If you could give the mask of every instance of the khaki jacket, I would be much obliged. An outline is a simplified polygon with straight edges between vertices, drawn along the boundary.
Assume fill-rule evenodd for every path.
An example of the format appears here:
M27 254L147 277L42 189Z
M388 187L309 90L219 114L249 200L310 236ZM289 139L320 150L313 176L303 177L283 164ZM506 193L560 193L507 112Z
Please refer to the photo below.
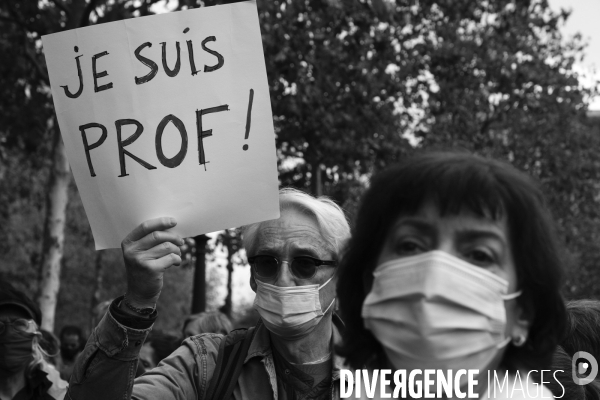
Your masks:
M83 352L78 358L70 383L69 391L66 398L76 400L109 400L114 399L157 400L167 399L190 400L204 399L214 371L220 343L225 337L219 334L204 334L191 337L185 340L179 348L155 368L135 379L138 356L142 345L151 329L138 330L129 328L116 321L108 311L90 337ZM269 399L278 399L276 374L271 349L269 332L263 324L259 321L232 398L238 400ZM339 370L342 366L343 358L334 356L331 391L333 399L339 399ZM333 338L335 344L339 338L340 319L334 314L334 327Z

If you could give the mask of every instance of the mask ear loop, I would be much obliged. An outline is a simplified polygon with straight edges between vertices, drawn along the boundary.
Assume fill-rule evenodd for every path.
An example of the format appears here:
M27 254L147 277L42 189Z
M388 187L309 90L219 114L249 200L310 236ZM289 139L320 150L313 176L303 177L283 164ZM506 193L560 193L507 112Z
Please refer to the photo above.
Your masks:
M336 299L335 296L334 298L330 304L327 308L323 313L323 315L327 314L327 313L329 310L333 305Z
M327 313L334 303L336 299L335 295L330 304L325 311L324 310L322 315L324 315ZM323 285L319 286L318 290L319 290L326 286L333 278L335 274L331 276Z
M319 290L326 286L333 278L335 274L331 276L325 283L318 287L318 291Z
M505 347L511 342L512 338L510 336L508 337L507 337L499 343L496 345L497 349L501 349Z
M508 294L501 295L502 299L505 301L512 300L518 297L522 294L522 290L518 290L518 291ZM501 349L507 346L512 340L511 336L507 337L501 342L495 346L499 349Z
M506 301L514 299L518 297L522 294L522 290L521 290L508 294L501 295L502 299Z

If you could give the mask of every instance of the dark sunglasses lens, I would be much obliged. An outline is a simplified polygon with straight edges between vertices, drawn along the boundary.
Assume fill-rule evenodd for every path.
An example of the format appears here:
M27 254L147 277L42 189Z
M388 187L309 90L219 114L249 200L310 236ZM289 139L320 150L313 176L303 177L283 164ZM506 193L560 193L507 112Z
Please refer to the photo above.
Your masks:
M317 267L315 263L311 258L305 257L298 257L293 260L291 268L294 275L301 279L310 279L315 275Z
M271 278L277 275L278 269L278 265L277 261L274 257L266 256L257 256L254 261L254 267L255 271L260 277L267 278Z

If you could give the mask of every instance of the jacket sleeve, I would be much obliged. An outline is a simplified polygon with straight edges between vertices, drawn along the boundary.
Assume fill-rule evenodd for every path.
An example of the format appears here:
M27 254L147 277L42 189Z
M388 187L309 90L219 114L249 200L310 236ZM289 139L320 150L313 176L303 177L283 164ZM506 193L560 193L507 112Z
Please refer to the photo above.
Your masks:
M223 339L223 335L213 334L205 334L187 338L179 348L168 357L161 361L156 368L150 370L135 380L132 398L138 400L161 399L192 400L205 399L207 390L214 371L220 343Z
M76 364L70 383L69 390L66 399L79 400L96 400L131 399L135 400L184 399L195 400L204 396L215 366L221 335L212 334L202 335L186 339L178 349L153 369L136 379L135 375L140 349L152 327L141 329L130 328L120 323L112 314L112 307L94 331Z
M76 400L83 399L87 400L104 399L129 399L130 397L136 370L139 352L148 334L152 328L156 315L149 319L129 317L117 308L122 297L114 300L108 311L90 336L82 353L78 356L72 373L66 398Z

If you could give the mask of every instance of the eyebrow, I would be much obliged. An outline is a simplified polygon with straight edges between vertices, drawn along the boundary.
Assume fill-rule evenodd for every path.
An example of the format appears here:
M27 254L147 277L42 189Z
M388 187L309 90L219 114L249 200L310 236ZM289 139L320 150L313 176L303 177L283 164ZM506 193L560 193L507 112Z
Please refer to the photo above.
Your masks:
M505 236L493 229L469 228L457 230L458 238L462 240L472 240L485 238L500 241L505 247L508 245ZM408 218L403 218L395 225L393 229L398 229L403 226L407 225L424 233L430 235L437 235L437 228L432 224L423 219L412 217L406 217Z
M507 241L504 235L498 233L493 230L481 229L464 229L457 232L459 239L464 240L489 239L496 240L500 242L505 246L507 246Z
M252 251L252 254L248 254L247 257L251 257L259 255L268 255L276 257L275 256L276 250L271 248L262 247L258 247Z

